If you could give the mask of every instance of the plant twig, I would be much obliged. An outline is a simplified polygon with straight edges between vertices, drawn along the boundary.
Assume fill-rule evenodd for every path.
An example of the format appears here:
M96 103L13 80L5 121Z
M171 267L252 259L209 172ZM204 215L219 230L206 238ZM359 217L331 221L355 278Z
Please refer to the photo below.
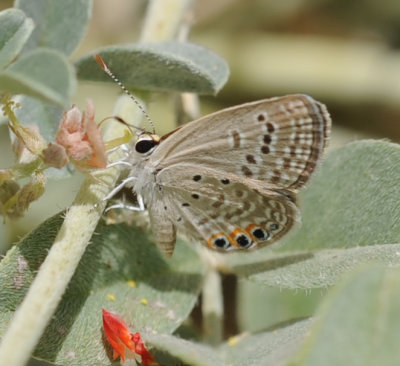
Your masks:
M211 345L217 345L222 341L223 335L223 303L222 290L221 277L219 273L215 268L209 267L205 277L202 294L203 298L202 299L203 327L204 337L205 341Z
M28 360L49 321L53 315L64 292L87 246L101 216L106 203L101 201L113 187L119 175L119 170L115 167L95 173L95 179L88 177L83 184L71 207L67 212L62 226L50 250L22 303L15 313L10 325L5 333L0 346L0 358L2 365L23 366ZM114 138L121 134L122 125L112 124L105 132L105 139ZM138 120L142 117L138 110L137 115ZM126 99L126 103L132 102ZM131 114L130 118L134 118Z
M152 42L173 40L177 37L183 19L193 0L151 0L147 9L147 12L140 39L141 42Z

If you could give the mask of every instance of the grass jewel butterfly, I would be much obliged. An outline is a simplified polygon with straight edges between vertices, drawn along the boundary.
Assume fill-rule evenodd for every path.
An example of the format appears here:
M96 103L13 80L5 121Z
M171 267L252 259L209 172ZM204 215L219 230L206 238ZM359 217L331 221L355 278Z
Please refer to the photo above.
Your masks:
M330 135L331 119L325 106L307 95L297 94L251 102L222 110L188 123L161 137L153 133L141 131L129 147L126 160L116 163L129 168L129 175L105 199L109 198L124 187L131 187L137 195L138 205L125 207L134 210L148 210L154 239L166 255L173 255L177 231L184 234L190 239L201 243L212 249L223 252L254 249L271 244L286 234L300 217L296 196L297 191L304 186L321 160ZM128 93L99 57L95 57L105 71Z

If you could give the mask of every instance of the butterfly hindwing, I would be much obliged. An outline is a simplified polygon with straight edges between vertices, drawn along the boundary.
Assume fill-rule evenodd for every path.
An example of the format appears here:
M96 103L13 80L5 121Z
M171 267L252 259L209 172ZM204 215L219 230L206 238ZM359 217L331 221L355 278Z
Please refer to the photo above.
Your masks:
M298 219L298 210L294 200L294 196L287 191L266 190L255 183L251 184L237 177L218 174L218 172L210 171L199 172L196 166L184 164L179 167L165 169L158 174L157 181L162 183L162 190L161 194L167 215L174 222L180 232L184 232L188 238L204 244L212 249L223 250L253 249L273 243L288 231ZM159 229L153 226L153 230Z

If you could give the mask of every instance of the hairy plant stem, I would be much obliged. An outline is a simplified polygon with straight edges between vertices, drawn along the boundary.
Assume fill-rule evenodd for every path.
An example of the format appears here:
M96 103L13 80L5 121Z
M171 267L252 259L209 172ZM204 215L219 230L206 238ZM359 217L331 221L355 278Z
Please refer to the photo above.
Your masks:
M150 2L147 11L145 22L142 29L140 40L142 42L152 42L169 41L177 38L181 26L192 2L192 0L150 0Z
M203 330L204 340L211 345L217 345L222 342L223 334L223 300L222 291L221 276L215 268L209 267L207 271L203 286L202 295Z
M188 35L190 27L190 14L189 10L192 0L151 0L149 5L145 23L142 30L141 39L142 42L164 41L175 39L184 42ZM202 258L208 265L208 269L204 283L202 293L203 297L202 308L204 322L203 327L205 341L210 344L215 345L221 342L223 330L223 301L221 279L221 275L216 271L215 259L202 252ZM198 100L197 95L190 93L184 93L180 95L177 111L178 121L181 122L187 115L192 118L198 118L199 112Z
M94 178L89 176L84 182L72 205L67 212L62 226L46 258L42 264L23 301L16 311L9 327L3 337L0 347L0 356L1 364L13 366L21 366L25 365L39 340L46 326L53 315L80 260L101 217L105 204L102 200L113 187L119 175L119 171L116 167L93 173ZM115 138L122 135L122 125L110 124L104 134L105 140ZM132 103L128 98L124 97L125 103ZM141 113L137 111L137 119L141 119ZM118 109L114 114L121 115ZM135 118L131 114L128 118ZM122 103L119 108L124 108Z

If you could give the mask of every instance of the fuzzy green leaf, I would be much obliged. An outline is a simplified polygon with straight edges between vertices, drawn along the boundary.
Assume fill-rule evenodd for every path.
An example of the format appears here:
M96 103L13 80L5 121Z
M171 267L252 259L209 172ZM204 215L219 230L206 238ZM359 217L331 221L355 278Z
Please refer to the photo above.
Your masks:
M110 69L127 88L133 88L149 90L161 90L185 92L194 92L202 94L216 94L226 82L229 74L229 70L226 62L214 53L200 46L191 43L171 42L157 43L127 44L103 48L83 57L77 61L78 77L83 80L96 81L111 81L94 59L94 54L99 54L103 59Z
M302 196L300 202L303 217L301 228L286 242L279 248L283 251L310 249L344 248L380 244L388 244L399 243L400 231L400 203L394 198L400 196L400 187L397 183L400 178L400 169L398 163L400 156L400 145L385 141L371 140L366 140L350 144L329 154L318 173Z
M154 348L178 359L185 364L193 366L221 366L226 365L214 349L208 346L202 344L196 343L179 338L169 335L155 334L157 335L147 335L146 338L147 344L153 346ZM167 360L162 360L162 356L156 356L157 358L162 364L169 364Z
M33 358L31 358L28 363L27 366L61 366L59 365L54 364L56 363L48 362L46 361Z
M288 324L282 324L278 326L272 327L269 331L257 334L250 335L246 334L233 339L228 343L220 347L219 352L225 361L225 365L236 366L283 365L296 352L303 341L312 321L308 319Z
M169 333L175 330L187 317L194 305L201 288L203 269L198 257L190 247L179 243L171 260L165 260L155 246L141 230L123 225L107 225L100 223L88 247L52 320L41 339L34 356L60 364L77 365L111 365L103 343L101 309L103 308L117 313L130 325L133 332L153 331ZM0 330L4 331L6 324L25 294L37 270L44 258L62 222L62 216L58 215L44 223L9 251L0 264Z
M58 129L62 115L63 109L53 104L44 102L35 98L19 95L14 98L14 100L21 105L19 108L15 109L15 113L18 119L22 124L27 125L34 124L38 126L41 134L48 142L54 141L56 133Z
M240 276L248 277L252 281L262 284L273 286L292 288L317 288L335 284L343 274L361 263L379 263L389 266L400 266L400 244L394 244L390 245L377 245L344 249L334 249L309 252L297 252L290 254L274 254L258 256L258 259L254 255L241 258L241 262L237 261L233 266L233 270Z
M38 47L48 47L59 51L69 56L76 48L82 39L86 31L89 20L91 16L92 0L73 0L63 1L41 0L29 1L31 0L17 0L15 6L25 12L25 14L33 19L36 27L24 50L26 51L34 49Z
M32 19L26 17L22 11L17 9L8 9L0 12L0 69L2 69L8 65L20 52L33 30L34 26Z
M398 345L398 336L400 332L400 270L374 267L366 267L353 273L332 290L325 299L316 316L316 320L304 345L290 364L298 366L306 365L311 366L316 365L333 366L342 365L363 366L367 365L394 366L398 365L400 358L400 349Z
M400 149L399 145L386 142L369 140L350 144L330 154L310 186L302 196L300 201L303 214L303 226L280 244L252 253L241 255L233 255L225 258L225 265L238 274L246 276L251 280L270 285L294 288L306 288L321 287L334 284L344 272L360 263L377 261L390 266L400 266L399 248L400 226L400 207L398 201L392 198L400 196L400 187L397 183L400 178L400 169L396 169L400 156Z
M63 106L68 105L70 97L75 90L76 82L73 69L65 57L57 51L40 48L25 54L15 62L6 70L0 73L0 80L1 90L15 94L23 94L28 95Z
M225 365L236 366L281 365L291 357L298 349L303 339L311 324L311 319L294 322L287 324L281 324L270 328L270 330L263 333L255 334L243 334L232 338L226 343L215 349L205 345L185 340L169 335L146 335L146 342L153 347L152 351L160 362L167 365L175 364L153 350L161 351L181 361L182 363L193 366L214 366Z
M293 319L307 318L313 315L327 290L319 289L294 291L286 288L266 286L258 282L241 279L238 283L237 308L236 312L240 329L241 331L260 332L278 323Z
M40 134L48 142L54 142L56 133L58 129L64 109L54 104L45 102L38 99L22 95L17 95L12 99L16 102L20 104L20 107L15 109L15 115L21 123L27 126L34 124L39 127ZM70 177L71 169L74 168L69 165L61 169L51 168L46 169L45 172L46 176L51 179L64 179ZM11 140L14 141L15 137L14 133L10 133Z

